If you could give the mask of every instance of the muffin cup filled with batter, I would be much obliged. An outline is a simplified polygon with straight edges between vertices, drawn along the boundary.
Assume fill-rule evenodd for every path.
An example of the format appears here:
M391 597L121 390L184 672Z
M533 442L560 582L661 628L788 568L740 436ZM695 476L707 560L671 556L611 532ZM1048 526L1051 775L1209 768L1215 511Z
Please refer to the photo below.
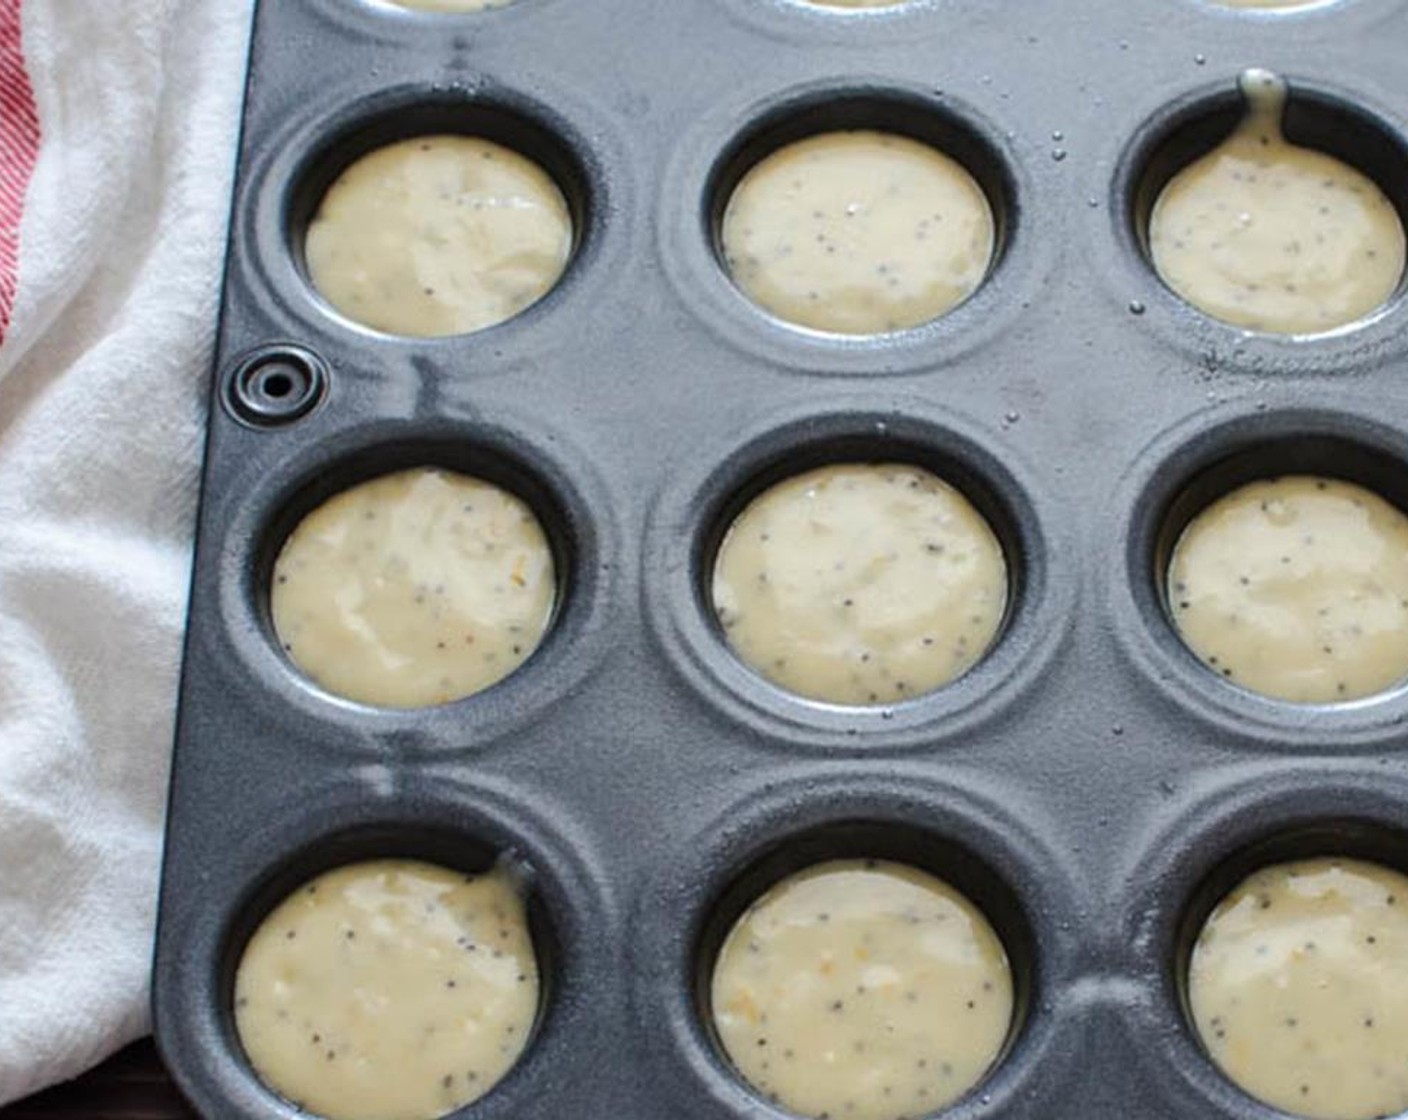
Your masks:
M1408 211L1408 150L1394 129L1363 108L1263 69L1246 70L1228 92L1185 102L1165 112L1137 146L1128 203L1134 241L1166 288L1210 318L1246 330L1281 336L1310 336L1330 333L1369 320L1403 291L1405 248L1403 215Z
M1341 704L1391 693L1408 677L1408 519L1402 467L1394 457L1324 433L1306 432L1302 438L1252 445L1198 473L1172 503L1162 527L1155 574L1168 623L1188 652L1221 681L1260 696L1297 705Z
M954 311L981 287L1003 254L1012 187L1000 156L975 128L943 109L904 95L850 95L839 91L822 101L817 95L773 110L717 164L710 186L709 229L719 264L739 292L763 311L791 326L844 336L882 335L921 327Z
M1020 918L1003 885L968 856L949 854L935 838L858 822L826 828L781 842L728 888L709 920L700 954L699 1006L706 1028L726 1065L757 1094L796 1116L890 1120L934 1114L973 1091L1003 1058L1021 1023L1029 978ZM957 881L943 878L945 869L958 871ZM1009 939L1018 954L1009 958Z
M416 100L407 92L400 107L379 112L338 131L309 165L294 191L287 230L291 252L320 302L345 319L378 333L405 338L437 338L479 331L514 318L552 292L570 266L589 225L590 183L579 159L551 127L511 107L432 94Z
M478 694L519 670L549 635L567 593L572 558L560 538L562 517L554 497L530 471L469 448L440 454L428 448L421 462L409 446L388 457L375 453L325 477L296 498L270 530L265 581L270 633L285 658L306 678L332 695L373 707L409 710L445 704ZM464 470L440 464L464 462Z
M712 557L707 583L708 602L727 646L745 665L786 692L806 699L847 706L887 705L915 699L951 683L979 662L998 639L1008 614L1010 578L1006 551L992 524L958 487L916 462L840 460L777 477L777 470L755 483L746 502L736 503Z
M529 891L526 870L512 858L474 859L478 846L439 838L431 846L439 856L369 854L329 866L320 863L296 883L263 891L272 906L250 927L229 981L234 1036L254 1074L266 1087L302 1110L328 1120L436 1120L492 1092L532 1045L552 967L552 943ZM369 845L354 840L331 845L354 852Z
M1402 866L1403 837L1362 821L1333 821L1294 826L1235 854L1203 884L1183 922L1176 968L1184 1015L1207 1060L1241 1091L1285 1113L1322 1120L1372 1120L1408 1111L1408 878Z

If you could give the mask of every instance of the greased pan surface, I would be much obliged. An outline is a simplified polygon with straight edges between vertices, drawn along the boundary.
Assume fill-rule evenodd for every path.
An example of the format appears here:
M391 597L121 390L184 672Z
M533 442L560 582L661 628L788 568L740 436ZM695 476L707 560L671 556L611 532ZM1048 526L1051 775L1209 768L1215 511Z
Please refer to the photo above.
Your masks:
M1401 291L1369 322L1313 339L1250 335L1197 314L1162 285L1145 261L1139 228L1161 183L1235 123L1239 71L1267 66L1292 82L1289 135L1356 163L1408 214L1408 2L1353 0L1277 15L1183 0L917 1L897 9L845 14L781 0L527 0L476 15L426 15L357 0L262 0L257 15L217 356L172 787L154 983L158 1038L181 1088L204 1115L239 1120L298 1115L254 1077L233 1032L232 976L245 940L271 906L312 873L362 856L413 855L473 871L507 850L528 869L545 996L534 1040L507 1080L457 1116L586 1120L784 1117L731 1074L701 1015L712 954L748 900L789 869L856 853L911 861L949 880L982 907L1008 947L1018 1019L1002 1061L979 1087L941 1115L1062 1119L1277 1117L1217 1073L1186 1022L1180 979L1203 916L1243 874L1269 859L1337 851L1408 866L1408 691L1313 709L1261 699L1219 679L1185 650L1165 617L1158 574L1177 532L1202 505L1239 482L1278 473L1325 473L1361 482L1408 509L1408 309ZM845 709L793 699L740 665L707 610L708 564L730 517L768 481L835 459L912 460L957 483L991 523L1008 556L1011 605L991 654L952 686L891 708ZM272 557L298 518L355 480L429 462L505 483L536 508L562 578L553 631L523 667L489 691L436 709L377 711L324 694L283 658L268 617ZM927 326L870 340L788 328L751 305L722 271L714 233L727 193L753 159L782 141L829 128L887 128L932 141L968 166L993 205L999 245L990 276L965 304ZM578 233L559 286L520 316L480 333L434 340L390 339L333 313L305 280L300 235L326 185L360 152L429 131L485 135L535 158L563 187Z

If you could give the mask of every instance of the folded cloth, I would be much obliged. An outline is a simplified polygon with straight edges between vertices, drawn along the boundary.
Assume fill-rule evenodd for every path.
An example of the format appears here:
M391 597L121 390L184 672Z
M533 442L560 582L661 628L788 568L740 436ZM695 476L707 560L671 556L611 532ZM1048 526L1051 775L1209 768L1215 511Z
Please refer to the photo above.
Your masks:
M0 1104L76 1074L148 1029L148 987L165 796L210 362L252 0L0 0L0 574Z

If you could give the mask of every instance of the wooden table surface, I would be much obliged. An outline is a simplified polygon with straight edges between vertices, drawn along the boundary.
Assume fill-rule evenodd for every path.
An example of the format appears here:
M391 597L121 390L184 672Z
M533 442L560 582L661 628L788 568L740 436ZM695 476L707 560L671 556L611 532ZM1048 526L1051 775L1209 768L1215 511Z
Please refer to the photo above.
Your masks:
M147 1039L130 1047L78 1080L0 1109L0 1120L196 1120L195 1114L185 1105L164 1071L151 1040Z

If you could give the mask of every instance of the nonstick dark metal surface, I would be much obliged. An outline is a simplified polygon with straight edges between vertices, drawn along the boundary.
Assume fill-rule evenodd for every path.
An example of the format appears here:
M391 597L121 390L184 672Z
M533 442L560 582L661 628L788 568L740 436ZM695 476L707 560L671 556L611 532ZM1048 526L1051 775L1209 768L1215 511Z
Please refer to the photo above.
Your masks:
M1018 1017L1004 1060L945 1116L1085 1120L1277 1117L1234 1087L1206 1060L1183 1014L1179 980L1192 938L1216 897L1259 862L1303 853L1356 853L1408 868L1408 691L1344 705L1302 709L1246 694L1197 663L1166 622L1158 572L1180 525L1236 482L1285 471L1329 473L1365 483L1408 510L1408 311L1402 291L1370 322L1311 340L1250 335L1204 318L1163 287L1145 262L1139 227L1160 184L1236 121L1236 73L1263 65L1293 83L1288 133L1358 164L1408 214L1408 2L1356 0L1280 16L1218 8L1191 0L918 0L901 9L848 15L779 0L528 0L474 16L412 14L358 0L264 0L258 10L221 324L170 806L154 997L159 1042L178 1082L202 1115L229 1120L296 1116L252 1074L234 1036L229 993L242 944L270 906L308 875L358 856L407 854L473 869L509 849L533 868L534 922L548 984L535 1040L508 1079L459 1116L548 1120L781 1117L730 1073L705 1024L709 956L750 896L784 873L827 856L886 855L928 867L971 895L1003 935L1017 977ZM914 459L959 484L992 522L1007 551L1015 596L1000 643L950 688L890 709L841 710L786 697L733 660L706 608L707 565L729 516L767 481L834 458ZM535 506L556 549L564 584L554 632L522 669L486 693L429 711L381 712L326 696L284 660L268 621L266 577L284 534L316 503L359 479L426 462L507 483ZM991 197L1001 230L999 259L979 293L931 326L873 340L789 329L749 304L721 270L713 233L727 191L753 158L808 131L884 127L932 140L967 164ZM356 155L393 139L440 130L489 135L540 161L561 183L578 222L579 246L559 287L517 319L470 336L418 342L370 334L329 311L303 278L300 233L327 182Z

